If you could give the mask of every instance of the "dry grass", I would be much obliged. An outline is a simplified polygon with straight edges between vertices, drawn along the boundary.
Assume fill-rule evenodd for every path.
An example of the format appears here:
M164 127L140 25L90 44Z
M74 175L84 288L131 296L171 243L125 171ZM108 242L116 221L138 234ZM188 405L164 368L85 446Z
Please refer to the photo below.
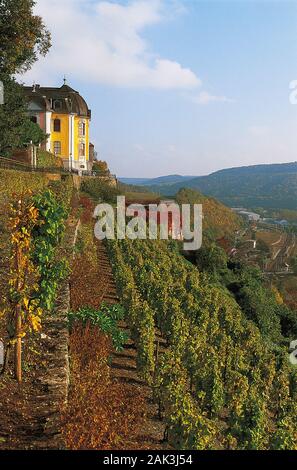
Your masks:
M71 373L71 385L68 405L62 419L62 432L68 449L75 450L99 449L103 450L119 449L140 448L139 443L133 442L143 419L144 400L140 392L131 385L114 382L110 378L109 356L111 352L111 346L109 340L102 334L98 328L89 326L85 328L78 324L73 329L70 339Z
M265 242L266 244L271 245L272 243L276 243L281 238L281 234L280 232L264 231L258 231L257 234L257 240L261 240Z

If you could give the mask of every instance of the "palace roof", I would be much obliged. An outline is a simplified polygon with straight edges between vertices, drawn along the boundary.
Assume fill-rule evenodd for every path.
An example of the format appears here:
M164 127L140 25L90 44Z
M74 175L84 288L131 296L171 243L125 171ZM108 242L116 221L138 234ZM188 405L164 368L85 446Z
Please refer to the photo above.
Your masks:
M91 111L83 97L78 92L64 83L60 88L50 87L41 87L40 85L26 86L23 87L26 96L30 104L31 108L35 106L37 110L50 111L65 114L76 114L83 117L91 118Z

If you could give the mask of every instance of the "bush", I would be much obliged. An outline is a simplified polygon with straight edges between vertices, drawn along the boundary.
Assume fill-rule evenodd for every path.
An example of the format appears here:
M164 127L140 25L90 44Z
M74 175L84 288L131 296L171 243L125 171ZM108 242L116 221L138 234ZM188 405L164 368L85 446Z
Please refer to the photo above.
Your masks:
M97 175L107 175L110 173L108 167L107 163L104 161L94 161L93 165L92 170Z
M51 181L48 186L50 190L54 193L59 204L62 205L64 209L68 212L70 209L71 200L73 192L74 187L73 186L73 181L71 176L65 176L67 177L62 177L62 181Z
M61 168L63 167L63 163L61 158L49 152L42 150L38 149L37 154L37 167L40 168Z
M122 306L117 304L109 305L102 303L100 309L94 309L90 307L82 307L76 312L70 312L68 317L70 325L72 327L74 322L80 321L85 327L88 323L94 326L98 326L102 332L111 337L114 347L117 351L122 349L124 343L128 338L126 334L117 326L117 323L124 318L124 310Z
M66 278L68 271L68 265L66 259L57 259L57 248L60 244L65 230L65 224L67 213L64 208L58 201L53 193L48 189L35 195L32 199L35 207L38 211L39 224L34 229L32 233L34 243L33 258L34 263L38 266L40 276L39 287L37 294L41 308L45 310L51 310L53 307L58 287L61 281Z
M28 118L26 118L23 124L21 132L21 145L24 146L28 145L31 141L34 145L38 145L46 140L47 135L45 133L40 127L38 124L34 123Z
M28 190L35 192L46 187L48 183L48 181L45 175L37 174L38 173L23 172L15 170L0 170L0 203L7 203L14 194L20 194Z
M83 180L81 186L81 190L90 195L96 202L102 200L105 202L116 202L116 196L119 194L118 189L110 185L107 181L100 178L90 178Z

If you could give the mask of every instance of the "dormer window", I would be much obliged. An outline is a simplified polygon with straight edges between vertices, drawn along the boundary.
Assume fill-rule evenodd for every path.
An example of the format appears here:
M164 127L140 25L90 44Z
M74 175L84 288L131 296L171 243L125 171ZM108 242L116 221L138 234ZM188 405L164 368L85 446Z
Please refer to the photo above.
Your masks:
M55 110L59 110L62 109L62 101L60 100L54 100L53 103L53 107Z
M60 119L54 119L54 125L53 123L54 132L61 132L61 123Z

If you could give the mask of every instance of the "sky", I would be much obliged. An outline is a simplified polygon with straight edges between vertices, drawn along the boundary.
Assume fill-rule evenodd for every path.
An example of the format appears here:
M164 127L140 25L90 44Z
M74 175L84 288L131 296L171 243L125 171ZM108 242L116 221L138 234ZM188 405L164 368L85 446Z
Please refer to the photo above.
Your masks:
M50 0L37 0L36 12L41 15L52 35L52 48L46 58L42 58L20 80L27 84L38 83L43 86L62 86L64 74L69 86L79 91L92 110L91 139L95 145L100 159L107 161L112 172L121 177L154 177L168 174L203 175L224 168L262 163L297 161L297 106L289 103L290 82L297 79L297 1L241 0Z

